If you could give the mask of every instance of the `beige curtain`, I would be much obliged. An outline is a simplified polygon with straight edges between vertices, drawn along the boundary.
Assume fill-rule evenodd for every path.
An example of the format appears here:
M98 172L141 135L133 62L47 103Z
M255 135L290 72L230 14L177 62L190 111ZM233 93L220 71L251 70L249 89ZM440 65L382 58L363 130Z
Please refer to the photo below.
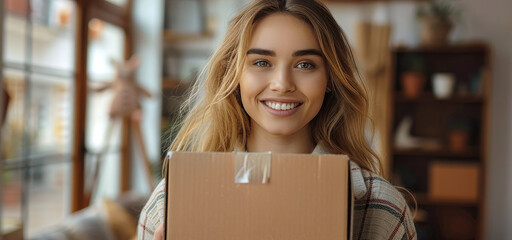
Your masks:
M390 49L389 45L391 29L390 25L375 24L366 22L359 22L356 28L356 37L355 52L358 65L367 86L370 102L370 115L373 120L374 128L374 136L373 147L380 156L382 161L383 172L385 177L389 176L389 137L391 131L389 121L391 85L390 82Z

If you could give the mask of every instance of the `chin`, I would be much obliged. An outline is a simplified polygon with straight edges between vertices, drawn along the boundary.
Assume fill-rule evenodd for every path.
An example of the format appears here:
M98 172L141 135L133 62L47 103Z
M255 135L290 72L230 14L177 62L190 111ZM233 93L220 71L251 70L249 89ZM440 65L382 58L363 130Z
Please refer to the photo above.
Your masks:
M290 136L295 134L299 132L301 128L290 128L289 124L288 126L274 126L267 128L264 130L273 135L280 136Z

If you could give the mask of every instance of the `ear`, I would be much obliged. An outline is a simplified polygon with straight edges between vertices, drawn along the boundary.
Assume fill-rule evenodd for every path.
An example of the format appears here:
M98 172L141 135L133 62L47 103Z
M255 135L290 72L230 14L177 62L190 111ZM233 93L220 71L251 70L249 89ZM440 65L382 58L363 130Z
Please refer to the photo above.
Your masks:
M327 84L325 93L330 93L332 90L332 86L331 88L332 82L331 84L332 79L331 81L332 78L329 77L328 82Z

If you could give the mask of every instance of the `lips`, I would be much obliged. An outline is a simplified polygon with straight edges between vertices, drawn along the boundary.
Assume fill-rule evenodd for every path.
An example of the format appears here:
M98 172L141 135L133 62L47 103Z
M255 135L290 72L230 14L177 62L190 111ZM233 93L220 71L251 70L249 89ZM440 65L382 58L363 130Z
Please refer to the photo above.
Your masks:
M286 117L294 115L299 109L302 105L304 103L297 100L283 99L263 99L265 100L260 100L260 102L269 113L275 116L280 117Z

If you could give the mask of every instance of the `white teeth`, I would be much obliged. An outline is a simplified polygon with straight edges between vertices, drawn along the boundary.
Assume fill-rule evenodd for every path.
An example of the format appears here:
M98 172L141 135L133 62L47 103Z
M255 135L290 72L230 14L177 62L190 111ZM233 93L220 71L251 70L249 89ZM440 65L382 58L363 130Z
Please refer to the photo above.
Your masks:
M264 101L265 105L266 105L271 108L275 110L290 110L297 107L300 104L296 103L279 103Z

